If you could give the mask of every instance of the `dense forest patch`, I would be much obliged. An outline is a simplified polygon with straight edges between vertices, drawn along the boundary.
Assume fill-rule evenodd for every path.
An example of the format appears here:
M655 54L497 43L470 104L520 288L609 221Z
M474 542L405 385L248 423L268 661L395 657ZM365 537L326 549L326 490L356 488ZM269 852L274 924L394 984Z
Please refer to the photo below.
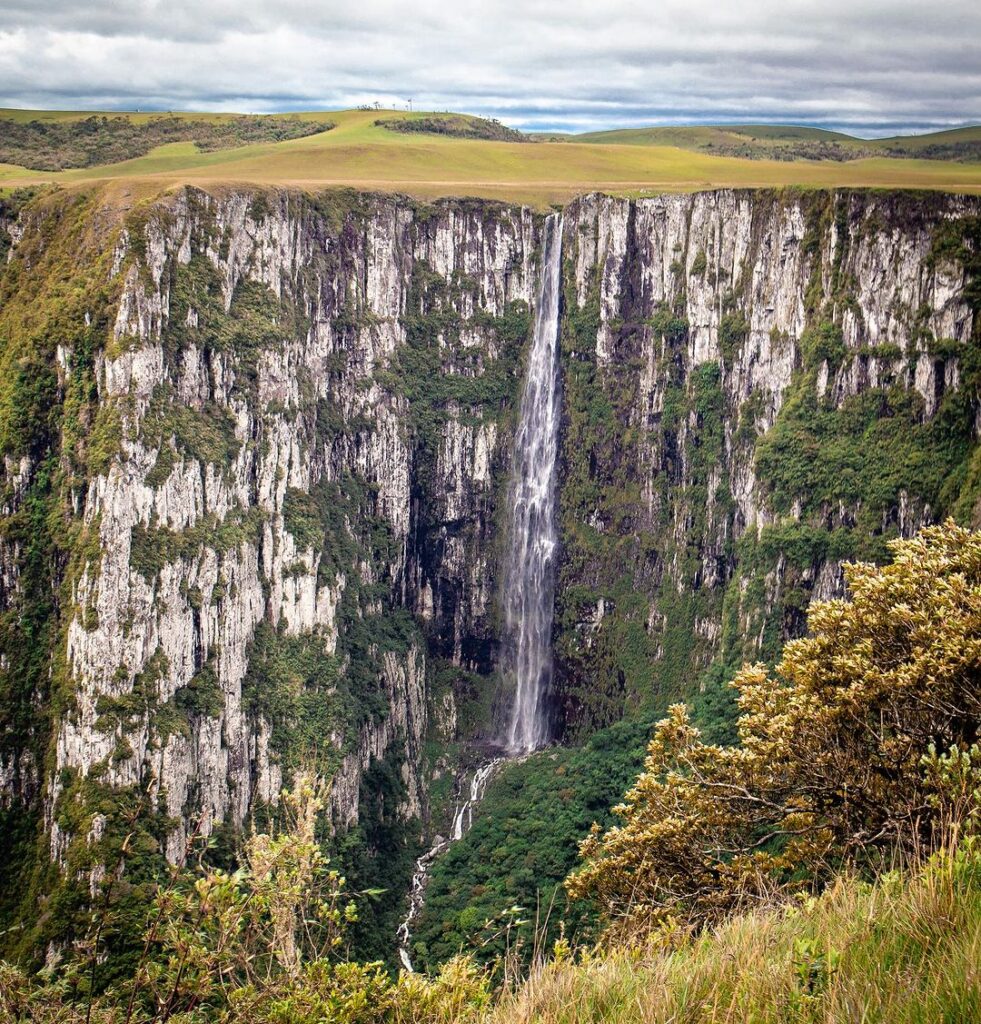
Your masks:
M402 118L380 119L374 123L378 126L405 134L433 134L444 135L456 138L513 142L526 142L531 141L528 136L503 124L497 120L457 115L433 115L420 118Z
M163 115L141 123L122 116L93 115L89 117L70 121L49 121L35 120L25 123L5 119L0 134L0 163L13 164L36 170L55 171L115 163L143 156L156 146L177 142L193 142L202 151L213 151L256 143L279 142L303 137L329 130L333 126L325 122L303 121L295 117L261 116L240 116L218 121Z

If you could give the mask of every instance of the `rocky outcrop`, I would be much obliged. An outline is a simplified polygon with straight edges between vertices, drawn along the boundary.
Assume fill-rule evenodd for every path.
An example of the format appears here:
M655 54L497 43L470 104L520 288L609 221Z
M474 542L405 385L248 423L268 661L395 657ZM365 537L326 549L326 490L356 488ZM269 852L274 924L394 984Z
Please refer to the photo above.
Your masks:
M564 602L562 653L572 722L582 715L609 722L653 689L679 697L723 646L724 600L730 615L729 645L746 656L775 654L775 644L798 631L808 598L842 594L841 556L876 554L867 541L912 533L954 503L912 460L945 459L952 474L975 443L976 392L962 389L962 366L975 360L974 310L967 299L965 260L953 257L949 241L978 217L978 202L969 198L852 193L807 195L719 191L632 201L595 196L576 202L566 214L566 249L574 265L566 339L571 364L565 458L565 590L585 582L594 592ZM627 632L637 643L632 653L653 667L647 676L612 649L598 657L604 632L622 646ZM840 539L840 552L818 544L799 550L810 526ZM908 430L916 442L901 450L884 442L880 432ZM611 689L612 706L600 708L588 691L598 679ZM878 465L863 465L863 445L882 447ZM838 466L852 478L817 480L821 463L833 476ZM587 428L578 422L585 409L593 419ZM956 452L942 435L957 434ZM782 607L790 590L796 606Z
M190 840L272 804L294 766L310 758L334 776L330 812L338 829L358 823L363 779L383 761L400 783L384 814L403 821L427 814L427 742L466 739L486 728L487 690L495 685L500 534L516 402L539 270L542 218L527 210L481 202L418 204L397 197L183 190L133 211L95 244L86 226L112 218L97 205L68 232L52 199L24 211L12 230L7 275L50 275L39 295L62 311L31 331L12 300L0 311L44 389L21 372L5 412L0 604L12 623L0 668L13 696L0 750L0 791L6 806L44 806L45 849L72 874L111 832L116 803L138 799L168 860L180 860ZM771 654L802 626L807 601L843 592L842 558L882 556L883 542L950 511L971 518L977 417L976 332L965 225L978 222L978 201L959 197L724 191L638 200L585 196L564 213L563 410L560 476L562 562L556 602L556 679L568 739L684 694L719 715L721 685L741 656ZM46 661L28 663L18 654L28 633L41 638ZM71 302L63 297L82 265L91 269ZM49 596L36 629L21 613ZM52 426L29 442L20 424ZM50 733L16 724L48 721Z

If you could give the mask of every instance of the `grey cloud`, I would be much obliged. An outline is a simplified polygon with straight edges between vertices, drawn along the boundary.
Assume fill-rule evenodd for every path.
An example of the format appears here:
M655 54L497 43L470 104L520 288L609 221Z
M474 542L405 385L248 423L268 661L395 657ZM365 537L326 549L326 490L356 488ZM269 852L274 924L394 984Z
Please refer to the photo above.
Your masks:
M752 0L742 3L702 0L663 0L655 5L614 0L598 3L581 0L481 0L449 7L443 0L337 2L248 0L100 1L87 5L46 0L43 20L26 0L9 0L0 11L0 104L53 107L268 110L334 108L377 99L388 104L412 95L418 107L461 109L496 116L522 127L591 128L633 124L728 120L801 121L859 129L868 133L981 121L981 10L975 2L947 0L933 8L903 0Z

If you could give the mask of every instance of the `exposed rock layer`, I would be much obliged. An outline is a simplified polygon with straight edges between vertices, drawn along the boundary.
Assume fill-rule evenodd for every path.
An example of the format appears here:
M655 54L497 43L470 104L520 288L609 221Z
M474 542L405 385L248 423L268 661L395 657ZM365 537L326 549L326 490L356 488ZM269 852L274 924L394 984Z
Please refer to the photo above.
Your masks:
M254 808L274 801L290 768L313 754L336 767L330 811L339 828L358 821L361 778L374 761L396 765L402 790L390 817L426 816L426 740L447 744L485 730L497 652L496 590L514 410L540 259L542 219L530 211L484 203L415 204L398 198L182 191L128 218L105 242L89 292L68 309L66 335L28 334L49 357L61 427L28 445L8 426L4 452L0 603L16 619L40 578L20 523L38 494L56 511L69 540L43 565L49 593L61 593L47 618L51 683L24 694L12 647L0 663L13 707L0 750L0 791L5 807L44 806L47 850L66 864L73 846L98 844L105 823L92 792L144 792L168 859L179 860L192 834L242 824ZM972 516L964 491L941 491L921 467L891 466L880 488L820 486L804 471L789 474L795 445L817 439L807 459L832 458L819 430L854 434L855 446L882 443L876 422L923 433L923 457L941 459L934 422L945 423L943 456L967 487L975 434L974 313L968 301L964 252L945 244L945 226L977 221L978 201L954 197L853 194L804 196L722 191L633 201L587 196L565 211L564 411L560 477L562 565L557 602L557 677L569 738L699 685L703 668L762 651L800 630L806 600L842 593L841 559L956 508ZM59 239L58 205L28 207L12 227L7 282L38 274ZM67 429L78 374L92 385L79 428ZM87 330L103 331L82 364ZM51 729L22 728L32 715Z

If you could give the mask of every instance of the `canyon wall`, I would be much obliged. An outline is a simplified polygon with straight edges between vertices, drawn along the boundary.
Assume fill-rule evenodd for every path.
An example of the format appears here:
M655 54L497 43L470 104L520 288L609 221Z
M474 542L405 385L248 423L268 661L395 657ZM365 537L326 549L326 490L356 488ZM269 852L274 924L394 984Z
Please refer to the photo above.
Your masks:
M135 829L146 857L180 861L198 836L221 840L271 804L299 766L334 774L328 809L337 833L364 822L366 792L379 822L426 820L430 785L458 744L488 734L495 711L499 565L514 419L541 260L543 217L528 210L471 200L435 203L343 193L318 196L225 189L122 202L117 194L43 195L2 214L8 255L0 285L3 352L2 435L0 798L4 829L4 918L62 882L84 903ZM729 726L724 683L742 657L768 656L800 629L808 600L843 593L842 558L886 556L885 541L949 512L973 522L977 417L976 200L941 195L718 192L637 200L587 196L565 210L562 333L563 420L559 472L562 559L556 596L556 704L569 742L633 713L651 714L686 695L721 736Z
M946 513L975 522L977 490L972 458L977 437L977 292L968 286L979 259L977 199L895 193L780 193L721 191L634 201L592 197L576 202L566 214L567 289L564 331L566 410L562 495L564 562L558 588L558 652L568 735L616 721L632 708L663 707L679 696L700 703L706 724L723 729L730 720L725 683L743 658L775 657L783 640L802 631L808 601L843 595L842 559L888 557L884 543Z

